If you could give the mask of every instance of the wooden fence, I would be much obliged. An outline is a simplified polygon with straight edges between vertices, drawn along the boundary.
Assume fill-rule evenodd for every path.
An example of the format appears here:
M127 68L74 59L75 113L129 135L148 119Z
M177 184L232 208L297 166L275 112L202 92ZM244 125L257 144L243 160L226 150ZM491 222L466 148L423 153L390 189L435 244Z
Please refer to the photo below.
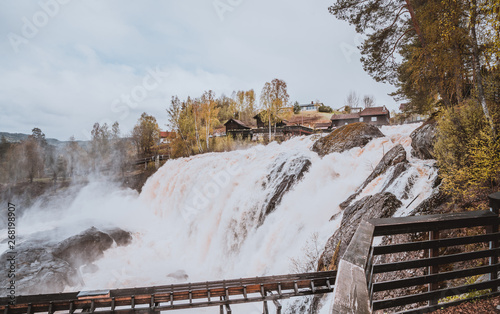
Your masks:
M499 221L498 210L500 202L500 192L490 195L491 210L447 214L364 220L352 240L358 239L356 245L350 245L340 263L334 298L334 313L369 313L380 310L400 311L406 313L426 313L437 309L456 305L477 297L490 297L499 295L500 281L498 277L500 266L498 258L500 250L499 245L500 234L498 230ZM410 233L419 241L409 241L379 245L373 245L388 237ZM408 260L400 260L384 263L382 257L390 260L390 255L405 252L422 252L421 257ZM364 275L356 277L353 282L352 275L346 275L341 268L347 264L360 268ZM367 253L366 257L356 263L351 256L353 251ZM388 274L397 272L397 279L383 281L381 274ZM350 293L341 288L344 280L353 283ZM463 249L466 245L467 251L456 252L446 249L454 247ZM362 300L362 291L366 291L369 300ZM362 309L358 307L365 302L370 305ZM404 288L407 293L400 293ZM469 236L464 230L469 230ZM359 304L356 309L353 304ZM423 235L426 239L421 241Z

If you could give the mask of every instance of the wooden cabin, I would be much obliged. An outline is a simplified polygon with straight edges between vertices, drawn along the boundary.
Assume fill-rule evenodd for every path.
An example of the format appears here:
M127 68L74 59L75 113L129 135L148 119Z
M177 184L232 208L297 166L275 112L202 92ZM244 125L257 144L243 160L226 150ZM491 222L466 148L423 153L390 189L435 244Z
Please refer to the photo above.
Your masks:
M236 119L230 119L224 124L226 131L226 135L232 136L234 138L241 137L242 139L251 138L252 136L252 128L241 121Z
M364 122L369 124L380 125L388 125L390 122L390 115L389 110L384 106L379 107L372 107L363 109L361 112L348 114L333 115L331 118L332 123L332 127L338 127L349 124L357 122Z
M250 128L252 127L248 126L241 121L236 119L229 119L224 125L226 130L226 134L228 131L235 130L247 130L252 129Z

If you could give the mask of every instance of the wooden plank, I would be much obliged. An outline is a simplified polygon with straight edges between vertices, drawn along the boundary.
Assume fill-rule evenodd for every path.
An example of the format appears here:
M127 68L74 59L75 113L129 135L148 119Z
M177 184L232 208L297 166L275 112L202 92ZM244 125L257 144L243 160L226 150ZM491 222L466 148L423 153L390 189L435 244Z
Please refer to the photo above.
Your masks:
M429 232L429 240L434 241L439 240L440 236L439 237L440 231L438 230L434 230ZM428 273L432 275L432 274L436 274L439 273L439 264L433 264L428 267ZM439 248L432 248L430 249L429 250L429 257L431 258L435 258L439 256ZM428 291L433 291L438 290L438 283L436 282L430 282L428 285ZM431 306L437 304L437 300L432 299L434 300L429 300L429 305Z
M446 264L489 257L498 254L500 249L491 249L472 252L464 253L453 254L437 257L408 261L394 263L378 264L373 266L373 273L381 273L402 270L407 269L427 267L429 266Z
M446 272L430 275L426 275L415 277L375 283L373 285L373 292L377 292L396 289L415 286L422 285L430 283L437 283L448 280L472 276L482 274L486 274L490 272L497 267L494 266L483 266L469 269Z
M500 279L496 279L498 280L484 282L452 288L453 289L445 289L422 293L414 295L399 297L390 299L373 301L372 304L373 311L411 304L422 302L434 299L438 299L450 296L458 295L466 293L473 291L482 290L493 288L497 288L500 284Z
M427 232L433 230L438 230L453 229L467 227L481 226L490 225L494 223L498 224L498 216L487 210L482 211L477 211L457 213L434 215L413 216L392 218L381 218L371 219L368 221L375 226L374 236L392 235L396 234L420 232Z
M373 246L373 255L379 255L396 253L429 249L462 245L478 243L487 242L500 238L500 233L497 233L473 236L443 239L427 241L422 241L398 244L387 245L383 246Z

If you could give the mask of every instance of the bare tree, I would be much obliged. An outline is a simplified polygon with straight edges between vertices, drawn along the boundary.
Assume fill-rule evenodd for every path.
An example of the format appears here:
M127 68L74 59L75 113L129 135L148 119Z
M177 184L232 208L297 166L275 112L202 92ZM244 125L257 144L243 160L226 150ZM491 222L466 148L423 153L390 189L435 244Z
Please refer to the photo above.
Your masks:
M321 246L319 242L319 235L315 231L310 237L302 249L302 254L304 255L294 258L290 258L291 271L295 273L302 273L316 271L317 264L319 259L321 255Z
M359 107L360 101L360 99L356 92L352 91L350 91L346 98L345 103L345 105L351 107L349 108L354 108Z
M364 95L363 100L364 107L367 108L374 107L375 103L375 99L373 95Z

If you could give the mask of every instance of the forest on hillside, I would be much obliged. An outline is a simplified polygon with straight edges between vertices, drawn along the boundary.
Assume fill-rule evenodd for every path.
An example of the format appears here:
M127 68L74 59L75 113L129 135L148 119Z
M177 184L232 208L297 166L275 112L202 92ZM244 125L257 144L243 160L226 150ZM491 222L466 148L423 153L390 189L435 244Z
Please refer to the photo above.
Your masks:
M363 67L376 81L390 83L398 88L392 95L404 103L407 113L432 114L438 125L435 141L434 154L440 169L440 175L443 180L443 190L457 201L466 204L485 198L486 194L498 190L500 169L499 129L500 125L500 2L493 0L448 0L414 1L409 0L391 1L338 0L329 9L331 14L354 25L357 32L364 35L365 39L360 47Z

